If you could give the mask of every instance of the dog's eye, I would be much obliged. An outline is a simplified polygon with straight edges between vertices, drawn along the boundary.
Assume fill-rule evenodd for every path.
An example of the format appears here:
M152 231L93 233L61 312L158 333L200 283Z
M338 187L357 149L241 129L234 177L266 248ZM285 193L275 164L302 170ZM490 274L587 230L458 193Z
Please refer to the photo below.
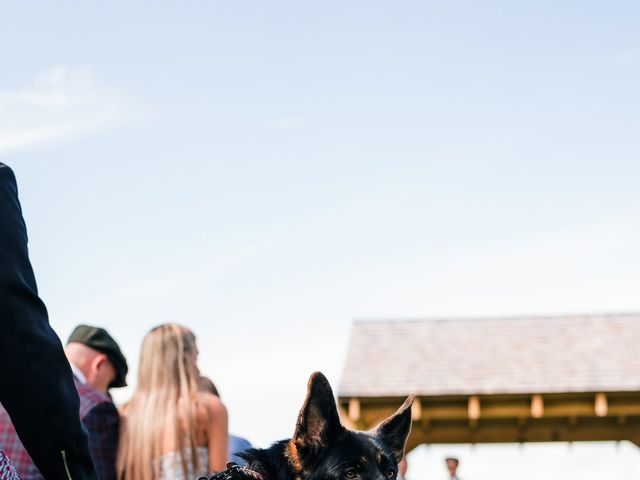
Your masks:
M352 467L350 468L348 468L345 473L346 478L351 479L355 479L357 476L357 472L356 468Z
M395 470L391 469L389 471L388 469L387 476L389 478L393 478L395 474Z

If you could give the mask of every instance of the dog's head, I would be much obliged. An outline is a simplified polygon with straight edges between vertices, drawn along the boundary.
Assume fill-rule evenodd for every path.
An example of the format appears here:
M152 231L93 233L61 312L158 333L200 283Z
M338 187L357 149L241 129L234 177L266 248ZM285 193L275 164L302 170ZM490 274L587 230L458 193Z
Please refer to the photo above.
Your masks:
M393 480L397 477L398 465L404 454L405 445L411 426L411 405L414 397L409 397L393 415L368 432L351 431L341 425L332 390L326 378L321 373L315 372L309 380L307 396L299 415L294 435L288 446L287 453L290 462L294 469L307 480Z

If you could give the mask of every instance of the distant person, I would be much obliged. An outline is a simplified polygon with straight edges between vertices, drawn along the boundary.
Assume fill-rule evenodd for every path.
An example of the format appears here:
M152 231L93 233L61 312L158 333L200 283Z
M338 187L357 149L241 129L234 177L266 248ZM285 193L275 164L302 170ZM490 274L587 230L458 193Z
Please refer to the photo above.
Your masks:
M458 459L454 457L447 457L445 460L446 466L449 473L449 479L447 480L460 480L460 479L457 475L457 471L459 464L459 459Z
M126 383L127 363L117 344L107 332L101 328L80 325L74 329L65 348L65 352L73 373L75 385L80 398L80 418L89 435L89 444L90 452L100 480L116 480L116 459L119 431L119 414L108 393L109 388L124 387ZM9 417L4 409L0 408L0 438L7 439L5 448L19 476L24 480L40 480L44 478L19 440Z
M97 478L89 450L89 443L78 416L79 400L69 365L66 359L59 339L50 326L45 305L39 297L34 275L28 256L26 227L22 216L14 173L8 166L0 163L0 366L0 402L9 413L16 431L34 463L47 480L93 480ZM0 450L12 447L3 443L7 440L0 436Z
M122 408L122 424L118 462L118 478L129 480L190 480L207 473L225 470L228 455L227 410L217 396L198 390L197 348L195 335L188 328L174 324L164 324L151 330L144 338L141 351L137 386L130 401Z
M240 453L252 447L251 443L246 439L229 433L228 438L229 439L228 443L229 461L234 462L242 466L246 465L246 461L236 454ZM214 383L209 378L202 376L200 376L198 381L200 390L211 393L219 397L220 397L219 393Z

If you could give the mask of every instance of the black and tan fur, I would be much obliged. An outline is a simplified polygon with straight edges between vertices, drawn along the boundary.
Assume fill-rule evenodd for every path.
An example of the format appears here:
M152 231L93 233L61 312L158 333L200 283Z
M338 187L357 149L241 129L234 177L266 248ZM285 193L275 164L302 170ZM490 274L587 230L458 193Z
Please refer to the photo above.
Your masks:
M349 430L341 424L332 390L326 378L317 371L309 379L307 396L299 414L293 438L275 443L269 449L250 449L239 455L246 460L248 469L259 473L267 480L396 480L398 465L404 454L404 449L411 425L411 405L414 397L409 397L395 413L372 430L365 432Z

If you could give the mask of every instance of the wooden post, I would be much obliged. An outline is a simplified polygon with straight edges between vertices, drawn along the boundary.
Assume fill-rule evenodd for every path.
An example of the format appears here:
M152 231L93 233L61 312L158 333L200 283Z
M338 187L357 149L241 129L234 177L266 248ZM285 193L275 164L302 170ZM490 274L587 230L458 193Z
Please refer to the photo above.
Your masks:
M481 414L481 410L479 397L474 395L469 397L468 402L468 412L469 424L472 426L476 426Z
M355 422L360 421L361 411L361 407L359 399L355 398L350 398L348 406L348 415L351 420Z
M411 415L412 421L420 421L422 418L422 407L421 402L419 398L415 398L413 403L411 407Z
M603 417L607 416L608 412L608 404L607 397L605 393L597 393L595 397L595 403L594 407L596 416Z
M542 395L538 394L532 395L531 404L531 416L534 418L542 418L544 414L544 404Z

